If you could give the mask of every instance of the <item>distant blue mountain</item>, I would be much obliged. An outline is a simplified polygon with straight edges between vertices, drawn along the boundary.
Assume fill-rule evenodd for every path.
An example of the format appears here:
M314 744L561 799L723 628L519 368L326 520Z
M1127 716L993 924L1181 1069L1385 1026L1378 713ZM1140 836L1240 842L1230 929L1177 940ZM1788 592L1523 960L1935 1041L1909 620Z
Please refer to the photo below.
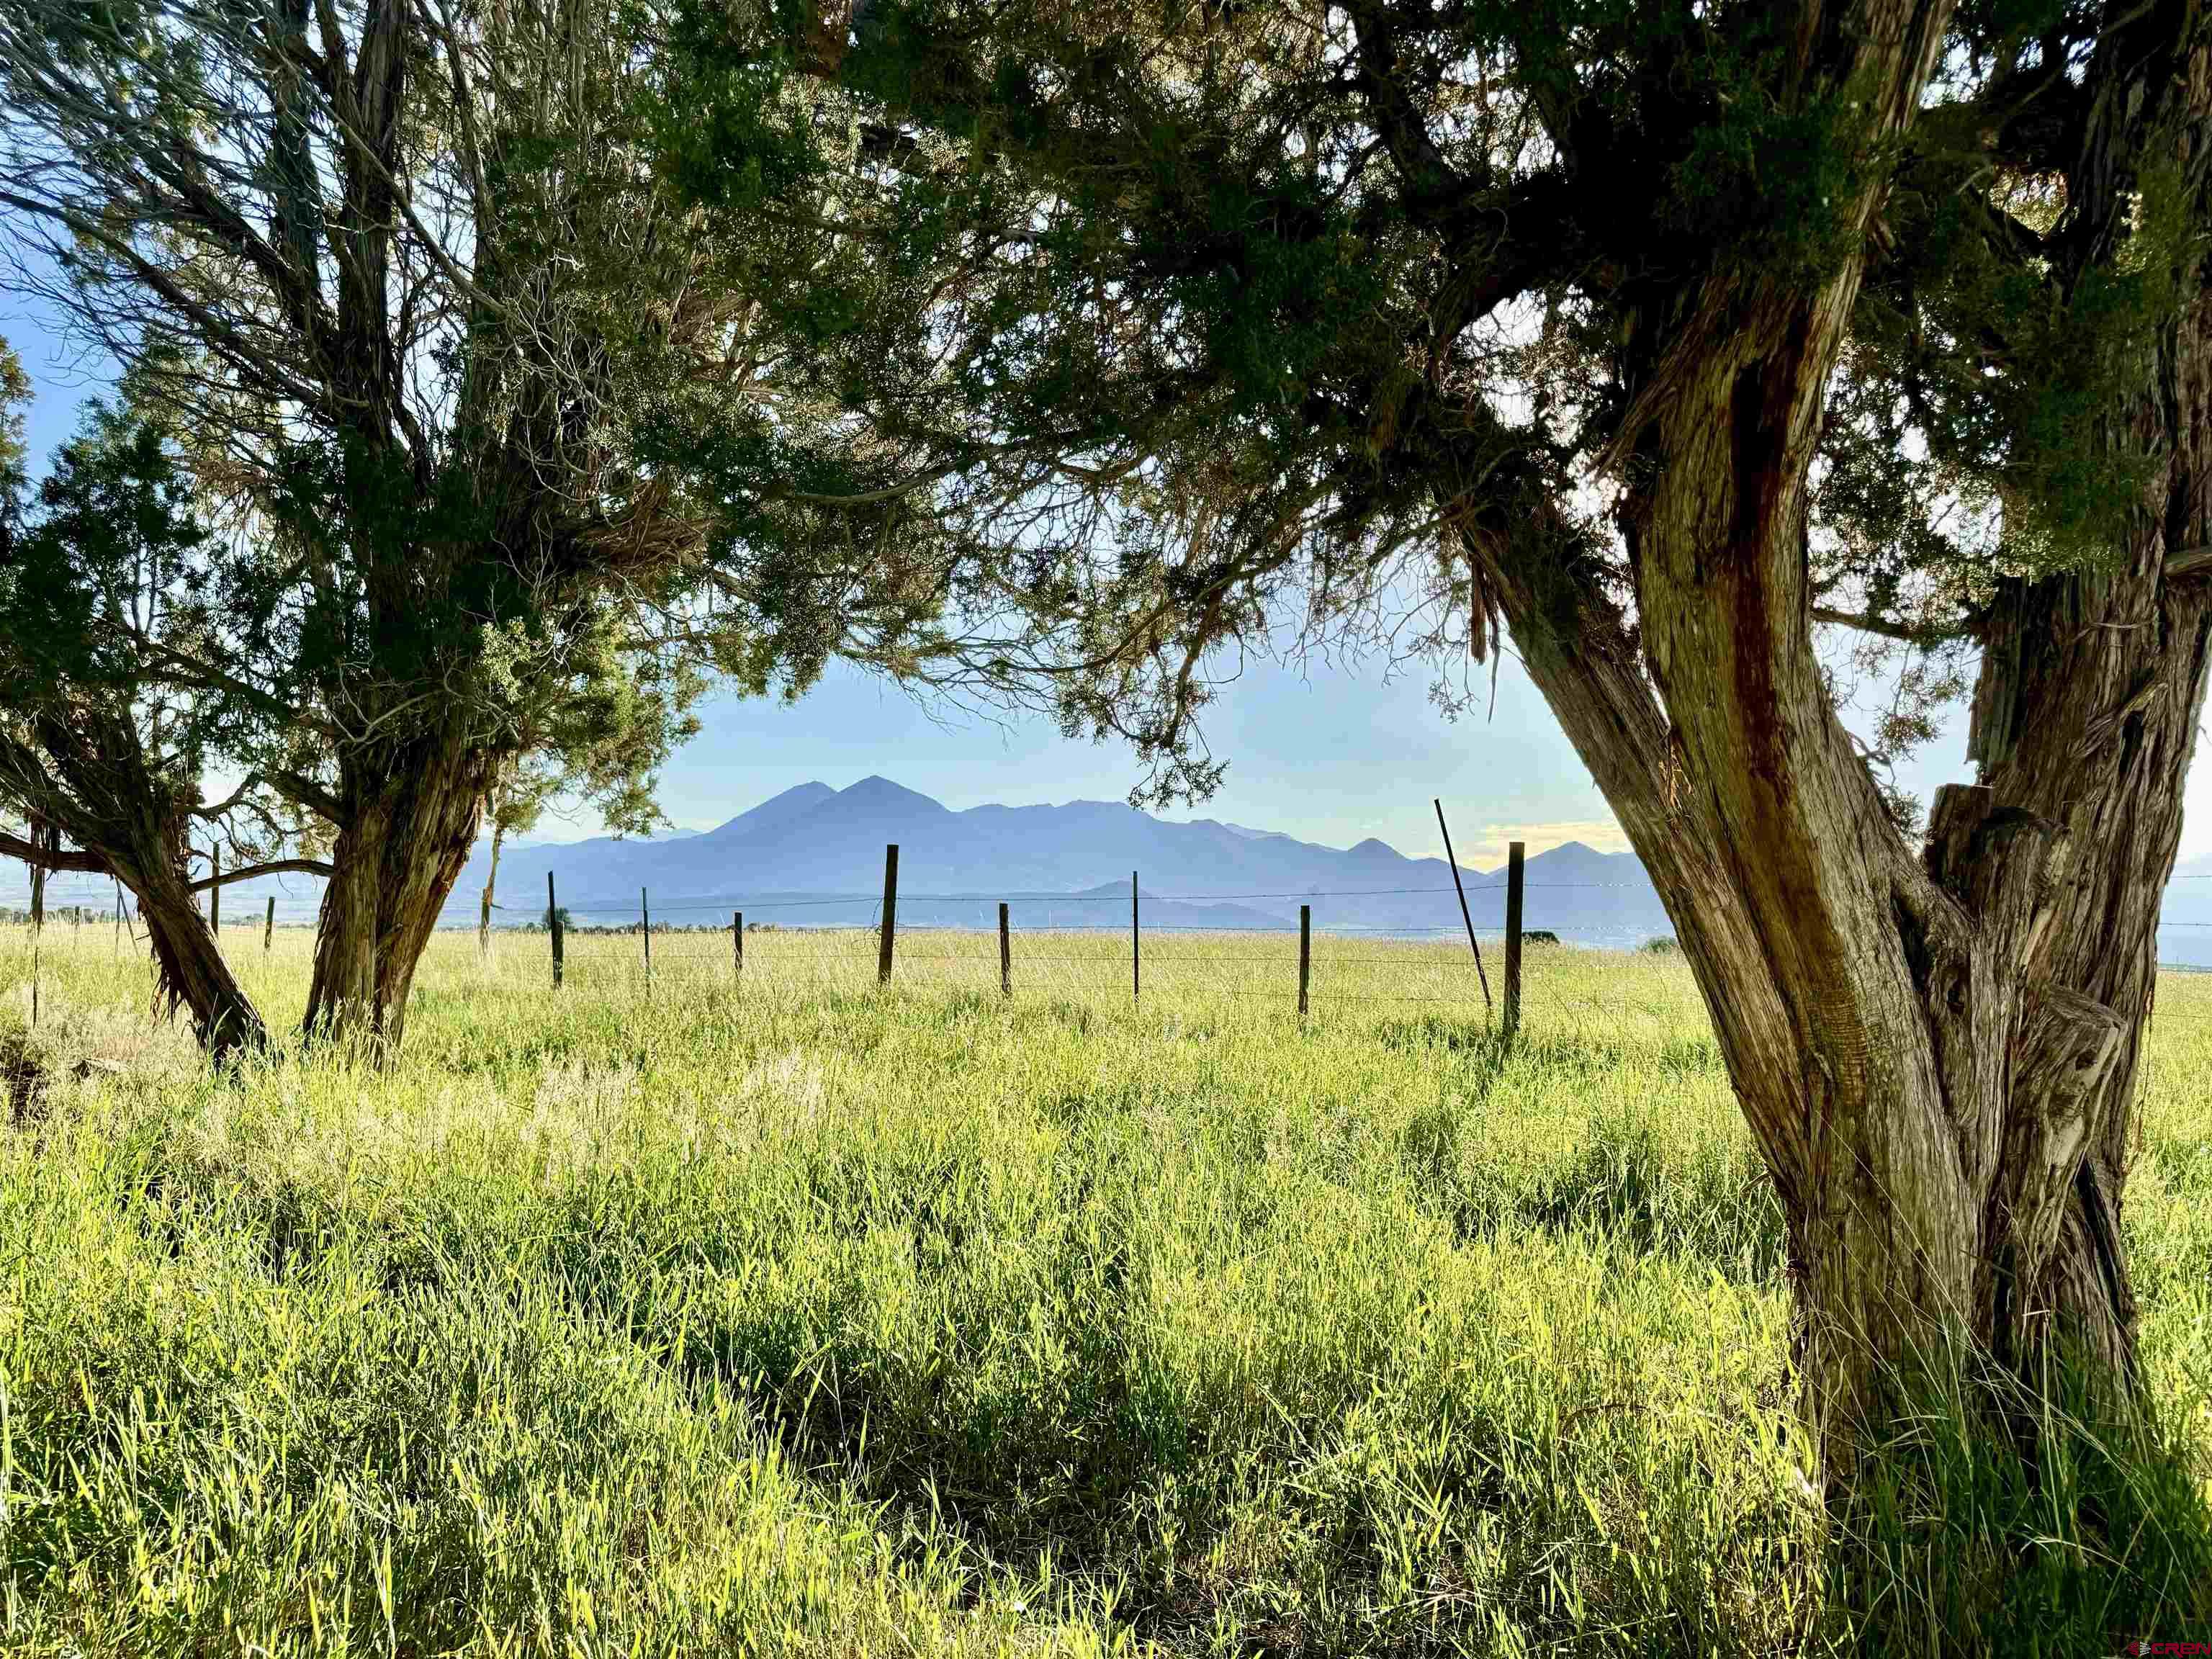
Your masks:
M1316 928L1450 934L1462 927L1449 868L1441 858L1410 859L1377 839L1340 849L1215 819L1165 822L1117 802L981 806L959 812L883 777L870 777L841 791L817 781L793 787L704 833L509 847L501 857L498 921L513 926L540 916L549 871L562 902L583 923L635 921L641 887L649 890L656 924L726 927L732 909L778 926L869 925L878 912L886 842L901 846L900 915L910 926L995 927L997 902L1008 902L1017 927L1127 926L1129 874L1136 872L1145 917L1154 927L1295 927L1301 903L1311 904ZM1637 859L1571 842L1528 859L1525 925L1583 944L1631 945L1672 928ZM2212 860L2179 870L2165 903L2160 954L2166 963L2212 965ZM258 921L270 896L283 925L312 921L321 892L313 878L282 876L225 889L225 929ZM1504 871L1464 869L1468 914L1480 933L1503 928ZM489 859L482 846L457 881L446 915L448 925L473 925ZM107 911L111 883L60 875L50 885L49 902ZM23 867L0 864L0 908L26 902Z
M1462 928L1449 868L1441 859L1409 859L1377 839L1340 849L1218 821L1167 822L1116 802L1080 800L1056 805L986 805L958 811L883 777L869 777L841 791L811 782L785 792L712 830L677 839L611 840L517 848L502 856L499 884L504 921L538 915L550 871L562 904L582 921L633 920L644 888L658 922L726 925L730 910L784 925L860 925L872 920L880 897L884 845L900 846L900 915L911 925L995 926L995 903L1009 902L1018 926L1125 925L1128 875L1135 872L1146 916L1157 926L1295 927L1301 903L1311 904L1316 927L1402 932ZM1631 942L1668 929L1656 896L1636 859L1570 843L1529 860L1527 925L1595 942ZM1504 871L1463 870L1470 915L1479 931L1503 928ZM471 913L486 866L482 849L456 884L453 911Z

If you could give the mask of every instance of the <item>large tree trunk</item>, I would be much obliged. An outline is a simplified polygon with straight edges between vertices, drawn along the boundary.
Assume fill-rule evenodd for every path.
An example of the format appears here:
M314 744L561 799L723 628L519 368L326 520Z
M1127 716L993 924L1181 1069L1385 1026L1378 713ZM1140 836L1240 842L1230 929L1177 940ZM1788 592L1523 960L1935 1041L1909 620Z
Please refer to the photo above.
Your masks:
M188 1010L200 1042L218 1060L264 1045L266 1033L261 1018L229 969L215 934L182 873L166 865L128 867L117 861L114 872L137 900L155 962L159 990L173 1010L180 1005Z
M481 817L487 757L453 731L440 728L404 743L347 757L341 768L342 822L319 920L316 954L304 1029L310 1036L364 1039L384 1053L395 1052L403 1037L407 1000L418 961L477 837Z
M2136 409L2113 412L2114 437L2144 446L2160 465L2108 567L2006 588L1988 628L1972 740L1979 784L1942 792L1923 848L1905 842L1834 708L1812 645L1806 483L1859 273L1851 263L1816 289L1721 270L1690 300L1654 307L1649 339L1632 340L1622 507L1638 623L1632 633L1571 526L1537 513L1462 526L1531 671L1653 875L1701 987L1733 1084L1787 1214L1805 1404L1832 1491L1849 1505L1863 1449L1882 1436L1899 1389L1967 1353L1996 1358L2032 1393L2056 1376L2054 1346L2089 1363L2116 1401L2132 1392L2133 1309L2118 1226L2139 1049L2154 983L2156 915L2179 839L2181 788L2205 694L2212 601L2205 577L2168 578L2173 555L2212 543L2205 483L2212 461L2212 334L2201 306L2167 342ZM1908 118L1941 20L1911 7L1866 4L1849 20L1850 80L1895 127Z

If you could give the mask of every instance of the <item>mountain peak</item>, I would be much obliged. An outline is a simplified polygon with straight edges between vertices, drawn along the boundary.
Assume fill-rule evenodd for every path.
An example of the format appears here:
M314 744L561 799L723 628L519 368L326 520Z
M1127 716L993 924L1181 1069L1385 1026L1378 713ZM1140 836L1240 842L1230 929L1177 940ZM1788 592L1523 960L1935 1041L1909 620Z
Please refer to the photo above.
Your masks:
M811 781L787 789L707 832L708 836L729 840L761 833L787 824L837 793L819 781Z
M933 799L878 775L872 775L836 793L835 799L848 806L879 810L907 810L923 809L942 813L947 810Z

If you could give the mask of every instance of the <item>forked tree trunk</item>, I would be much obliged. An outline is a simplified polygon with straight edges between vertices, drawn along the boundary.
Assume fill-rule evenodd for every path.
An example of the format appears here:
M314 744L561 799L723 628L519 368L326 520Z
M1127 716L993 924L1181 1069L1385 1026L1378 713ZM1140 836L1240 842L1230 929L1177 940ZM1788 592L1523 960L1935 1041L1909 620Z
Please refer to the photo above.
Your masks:
M1630 344L1637 382L1621 516L1636 590L1638 629L1632 633L1572 526L1560 520L1465 523L1482 579L1508 616L1527 665L1626 829L1676 924L1741 1104L1787 1213L1806 1404L1832 1492L1848 1504L1861 1450L1881 1432L1898 1385L1972 1351L2006 1362L2031 1391L2054 1372L2035 1363L2060 1344L2100 1367L2112 1399L2131 1395L2134 1311L2118 1224L2140 1046L2154 983L2156 914L2179 841L2181 787L2205 696L2212 600L2205 577L2168 578L2173 555L2212 543L2212 327L2201 304L2167 341L2135 409L2113 412L2114 438L2143 445L2160 465L2108 568L2005 588L1989 623L1972 733L1979 783L1942 792L1923 848L1907 845L1835 711L1812 646L1806 483L1859 273L1854 264L1810 291L1777 277L1716 271L1701 294L1655 313L1651 338ZM1876 1L1852 11L1847 79L1894 130L1908 118L1940 31L1940 15Z
M303 1029L309 1036L365 1040L384 1054L397 1050L404 1035L406 1004L418 961L476 839L482 813L485 756L452 732L441 729L403 744L348 757L341 768L342 820L319 920L313 973Z

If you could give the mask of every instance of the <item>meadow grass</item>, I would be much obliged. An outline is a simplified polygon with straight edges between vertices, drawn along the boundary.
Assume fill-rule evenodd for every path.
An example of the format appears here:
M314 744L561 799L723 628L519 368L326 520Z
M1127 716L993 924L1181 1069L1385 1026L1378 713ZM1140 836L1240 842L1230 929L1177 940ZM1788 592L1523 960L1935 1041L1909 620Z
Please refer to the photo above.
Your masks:
M1664 957L1534 949L1522 1041L1499 1053L1462 949L1320 939L1312 1017L1296 1019L1294 939L1153 935L1133 1006L1124 941L1105 934L1022 937L1009 1000L988 936L914 934L889 993L876 988L872 938L763 932L733 986L727 933L657 935L649 984L635 936L572 937L565 987L550 988L544 937L440 935L424 964L398 1065L291 1052L218 1076L149 1007L145 963L102 927L46 930L40 1026L27 1030L28 935L0 929L0 1528L7 1559L0 1636L11 1653L1764 1653L1863 1644L1837 1589L1791 1405L1781 1227L1685 968ZM1899 1484L1881 1596L1911 1595L1929 1547L2033 1583L1988 1632L2057 1653L2090 1631L2171 1638L2208 1610L2153 1528L2197 1501L2212 1439L2212 977L2162 981L2127 1224L2167 1462L2129 1550L2104 1546L2137 1478L2017 1480L1936 1414L1901 1426L1929 1478ZM272 1020L298 1018L310 936L227 928L227 949ZM1955 1612L1930 1590L1912 1610L1941 1651Z

